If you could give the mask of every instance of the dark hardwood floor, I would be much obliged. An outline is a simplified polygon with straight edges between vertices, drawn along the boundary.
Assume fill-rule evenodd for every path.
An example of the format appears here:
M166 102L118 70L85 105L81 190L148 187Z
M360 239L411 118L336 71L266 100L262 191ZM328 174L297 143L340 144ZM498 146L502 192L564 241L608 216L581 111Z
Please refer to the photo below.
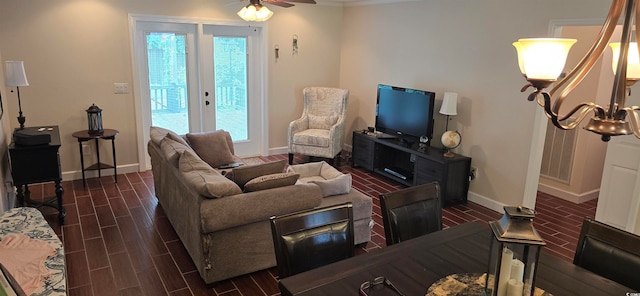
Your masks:
M153 178L150 171L118 175L118 184L110 177L88 179L88 186L84 188L81 180L63 182L64 192L64 203L68 213L64 226L60 226L53 210L43 209L46 218L63 241L65 247L69 295L279 295L275 268L256 272L210 285L205 285L198 275L194 265L165 215L154 194ZM546 250L555 254L561 260L572 261L582 219L587 216L594 217L597 200L578 205L540 193L537 200L535 226L547 242ZM364 170L351 168L344 160L339 169L353 175L353 186L362 192L373 197L374 203L373 217L375 222L371 241L359 253L385 247L384 235L378 198L379 194L401 188L399 184ZM449 207L443 210L444 227L449 227L469 221L479 221L483 223L498 219L502 214L470 202L468 204ZM53 184L30 185L33 198L53 195ZM285 159L286 155L261 157L265 161Z

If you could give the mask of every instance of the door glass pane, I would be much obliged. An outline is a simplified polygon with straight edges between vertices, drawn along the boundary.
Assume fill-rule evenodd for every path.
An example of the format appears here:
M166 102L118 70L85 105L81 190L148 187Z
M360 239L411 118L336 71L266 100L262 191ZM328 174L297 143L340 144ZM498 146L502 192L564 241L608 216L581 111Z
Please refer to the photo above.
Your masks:
M166 128L174 131L179 134L184 134L189 132L186 64L186 35L173 33L153 32L146 35L150 93L152 125Z
M248 139L247 85L247 37L214 37L214 63L216 114L216 128L229 131L234 141Z

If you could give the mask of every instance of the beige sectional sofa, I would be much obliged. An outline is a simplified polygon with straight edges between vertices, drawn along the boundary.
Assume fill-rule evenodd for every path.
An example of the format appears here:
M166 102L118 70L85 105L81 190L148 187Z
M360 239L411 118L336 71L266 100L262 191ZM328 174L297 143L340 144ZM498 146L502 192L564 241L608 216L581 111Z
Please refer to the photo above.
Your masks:
M276 262L269 221L270 217L348 201L354 203L355 244L365 243L370 240L371 198L355 190L351 190L348 194L326 196L320 185L298 181L294 184L273 186L271 178L252 178L272 173L277 167L282 172L286 161L261 165L244 165L239 169L234 169L226 176L212 167L211 159L227 153L227 148L233 156L233 145L227 132L195 138L188 135L178 135L171 131L152 126L148 150L151 160L156 195L161 206L196 266L200 275L207 284L275 266ZM293 174L298 179L297 172L280 173L279 182L289 182ZM219 143L209 143L202 140L219 139L222 134L224 139ZM232 156L232 162L242 162L239 158ZM216 161L230 161L227 156ZM246 190L250 187L255 191Z

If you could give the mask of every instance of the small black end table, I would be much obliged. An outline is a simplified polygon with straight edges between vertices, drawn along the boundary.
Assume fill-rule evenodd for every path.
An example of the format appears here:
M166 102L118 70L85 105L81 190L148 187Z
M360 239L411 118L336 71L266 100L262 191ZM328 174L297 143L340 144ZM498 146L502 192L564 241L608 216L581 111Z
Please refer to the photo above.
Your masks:
M63 189L61 185L61 170L59 156L59 149L61 145L58 126L49 126L47 127L28 127L21 129L16 129L13 131L28 131L34 133L45 133L49 134L51 138L49 143L36 145L22 145L16 144L14 139L10 144L9 148L11 172L17 195L18 206L22 207L26 205L31 205L37 208L44 206L52 207L58 209L58 217L61 225L63 224L66 213L62 200ZM43 183L46 182L55 182L55 197L48 200L40 201L35 201L30 199L30 192L28 188L28 184Z
M97 170L99 179L101 176L101 170L113 168L114 172L114 177L116 184L117 182L116 151L115 146L115 138L119 131L112 129L105 129L100 133L90 133L86 130L74 132L72 135L73 137L77 138L79 144L82 170L83 185L86 186L85 171L90 170ZM97 163L85 168L84 161L83 147L82 143L91 140L95 140L96 148L96 153ZM107 140L111 140L112 147L113 161L113 165L101 163L100 159L99 146L99 139Z

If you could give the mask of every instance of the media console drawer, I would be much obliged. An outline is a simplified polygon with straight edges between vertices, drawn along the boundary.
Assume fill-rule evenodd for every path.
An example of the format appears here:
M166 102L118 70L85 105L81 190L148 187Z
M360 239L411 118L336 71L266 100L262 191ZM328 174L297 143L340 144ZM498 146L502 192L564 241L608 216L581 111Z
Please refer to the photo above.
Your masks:
M375 172L407 186L414 186L435 181L439 182L441 191L441 199L443 207L461 203L466 203L469 184L469 175L471 163L471 158L457 154L453 157L447 158L443 157L444 151L430 147L419 149L417 144L409 145L396 139L378 138L356 131L353 135L352 143L352 167L359 167Z

